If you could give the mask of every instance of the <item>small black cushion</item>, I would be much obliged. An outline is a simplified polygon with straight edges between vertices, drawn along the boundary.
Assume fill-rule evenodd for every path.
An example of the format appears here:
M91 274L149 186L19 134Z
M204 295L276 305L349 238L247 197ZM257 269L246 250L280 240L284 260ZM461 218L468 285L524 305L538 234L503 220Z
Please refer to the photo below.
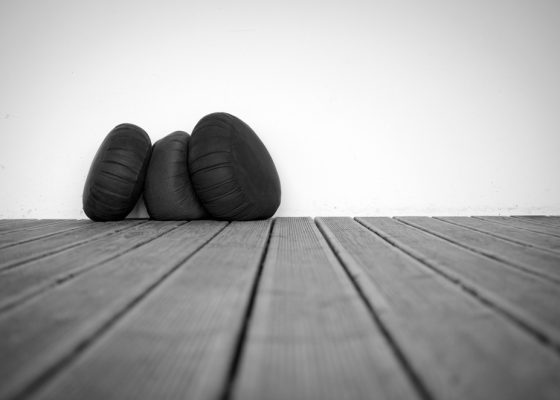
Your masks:
M195 191L204 208L216 219L233 220L243 220L264 219L273 216L280 204L281 190L279 177L274 163L265 146L251 128L241 120L227 113L213 113L202 118L194 128L189 147L189 170Z
M143 189L145 175L151 152L151 140L145 131L139 127L131 124L122 124L115 127L106 137L96 154L89 171L83 193L83 210L89 218L95 221L111 221L124 219L134 207Z
M190 180L187 163L188 147L190 136L185 132L178 131L168 135L154 144L145 182L144 193L144 198L149 216L157 220L188 220L205 218L207 214L197 198Z

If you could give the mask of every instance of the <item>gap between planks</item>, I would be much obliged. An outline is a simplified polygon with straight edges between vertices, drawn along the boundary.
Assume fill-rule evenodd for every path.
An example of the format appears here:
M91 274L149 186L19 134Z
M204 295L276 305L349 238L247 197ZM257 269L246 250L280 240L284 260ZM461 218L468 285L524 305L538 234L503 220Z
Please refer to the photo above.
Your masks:
M190 238L189 248L185 249L183 255L176 253L175 260L160 272L151 270L149 264L144 263L144 269L151 278L136 275L141 287L135 288L133 282L125 282L130 288L134 288L130 294L122 293L122 284L113 281L110 275L120 276L127 273L126 269L142 267L141 260L133 253L128 253L100 266L89 274L73 281L71 285L62 285L59 290L50 290L41 299L4 315L0 321L8 340L0 343L0 353L6 355L0 367L5 382L0 388L0 398L23 399L37 393L41 387L62 372L81 354L96 342L98 338L145 298L183 263L201 248L227 225L222 223L216 225L219 229ZM152 247L152 252L166 249L159 244L165 243L172 237L176 240L182 233L176 227L146 244ZM59 320L53 315L58 310L64 309L65 300L58 296L60 291L67 293L72 301L69 305L65 319ZM111 307L98 307L112 300ZM33 318L33 324L27 327L29 318ZM89 308L87 320L83 310ZM104 287L104 292L98 293L98 287Z
M504 399L549 398L550 393L560 393L557 370L560 365L560 361L556 354L509 320L500 312L488 307L428 266L403 251L385 238L360 225L361 231L344 218L323 218L318 222L326 226L328 239L333 245L354 281L363 288L373 307L391 331L397 343L425 382L434 396L440 399L454 398L473 399L500 398ZM516 371L509 366L524 363L527 373ZM387 309L378 293L383 292L390 305ZM369 285L363 271L367 271L375 285ZM371 223L379 222L382 218L370 218ZM402 224L396 226L410 228ZM448 386L455 379L455 384Z
M536 233L549 235L556 237L560 237L560 227L539 224L539 223L519 218L506 217L484 216L473 216L473 218L479 219L514 227Z
M238 337L235 341L234 355L227 374L227 383L224 387L222 398L229 398L237 376L250 323L262 272L271 237L269 232L264 252L260 260L256 277L251 287L251 292L248 306L243 315L242 323L242 327ZM76 349L76 353L67 362L60 365L59 370L54 370L52 376L46 376L45 381L60 372L64 372L65 368L72 364L73 360L89 348L104 335L127 314L133 310L145 300L150 299L150 294L178 269L179 265L171 271L134 301L126 308L122 310L120 314L116 314L111 320L97 331L97 334L90 337L90 341L85 341L84 344ZM339 258L342 267L363 301L370 311L373 318L380 327L383 328L376 314L369 304L360 288L356 286L352 274L344 267L344 262ZM391 338L387 338L388 344L399 352L399 348ZM331 244L327 241L332 252L338 257ZM403 364L407 363L406 357L401 354ZM430 398L430 395L426 393L423 397ZM499 310L496 312L501 315L504 314ZM418 380L419 384L422 385L422 381ZM204 247L200 247L197 251L199 251ZM206 244L210 242L211 239L204 244ZM321 231L325 237L324 231ZM418 389L418 383L416 385Z
M503 315L532 335L545 346L560 354L560 319L556 305L560 296L560 288L555 284L519 269L475 251L429 229L421 223L412 223L410 218L385 219L386 221L411 229L410 233L418 238L418 243L415 247L410 244L411 239L395 238L394 233L387 234L385 227L375 227L365 222L366 218L356 218L360 223L396 247L462 288L488 307ZM442 250L453 247L457 249L452 251L453 257ZM418 217L422 220L430 222L431 218ZM475 269L469 276L468 266ZM384 218L378 218L377 221L383 222ZM480 274L486 274L482 279ZM465 259L457 264L461 258Z
M145 245L176 228L182 226L185 222L159 222L148 221L140 223L132 222L128 228L95 239L47 256L32 260L0 272L0 313L8 311L20 306L45 292L81 275L86 272L98 267L139 248Z
M467 225L470 218L466 217L436 218L422 217L395 217L397 221L424 231L473 252L498 261L507 266L531 274L535 275L560 285L560 254L517 243L474 229ZM455 222L458 218L463 224Z

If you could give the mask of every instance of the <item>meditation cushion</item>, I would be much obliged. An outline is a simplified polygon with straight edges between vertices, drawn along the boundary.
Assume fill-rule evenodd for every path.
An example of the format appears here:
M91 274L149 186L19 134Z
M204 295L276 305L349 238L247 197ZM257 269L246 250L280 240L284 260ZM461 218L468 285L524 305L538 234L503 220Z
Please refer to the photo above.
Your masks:
M144 198L148 212L151 218L158 220L185 220L200 219L208 216L198 200L190 181L187 162L187 152L190 136L185 132L178 131L168 135L154 144L150 161L146 175L146 180L144 190Z
M249 220L270 218L280 206L281 190L279 177L273 161L266 148L252 129L241 120L227 113L213 113L202 118L194 128L189 145L188 163L191 179L198 198L208 213L216 219L231 220Z
M83 210L88 217L95 221L111 221L124 219L134 207L143 189L145 175L151 152L151 140L145 131L139 127L131 124L122 124L117 126L108 134L96 154L89 171L83 193Z

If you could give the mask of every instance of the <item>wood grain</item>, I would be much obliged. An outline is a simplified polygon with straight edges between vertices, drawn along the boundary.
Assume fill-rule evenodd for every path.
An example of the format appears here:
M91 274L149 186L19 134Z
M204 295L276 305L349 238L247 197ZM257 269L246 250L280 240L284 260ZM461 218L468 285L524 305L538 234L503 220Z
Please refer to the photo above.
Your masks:
M28 242L50 236L81 227L90 224L95 224L88 220L66 220L68 221L63 221L53 224L44 225L30 230L19 230L6 235L0 235L0 249L5 248L19 244Z
M0 329L3 339L0 343L0 374L2 381L0 388L0 398L22 397L35 390L70 362L102 332L115 322L225 226L224 222L198 221L182 226L167 233L136 249L106 263L91 271L55 288L39 298L0 317Z
M539 249L514 243L483 233L447 222L427 217L412 217L400 218L399 216L398 220L403 221L414 226L427 230L447 240L474 251L504 262L509 265L522 269L528 272L537 274L555 282L560 285L560 255Z
M512 226L517 228L539 233L550 235L556 237L560 237L560 226L544 225L533 221L535 220L528 220L521 218L510 217L490 216L476 216L476 218L506 225Z
M436 218L449 222L494 236L525 246L529 246L555 252L560 252L560 236L557 237L546 234L530 231L496 221L479 218L459 217L446 217L444 218ZM558 255L559 264L560 266L560 255Z
M488 308L459 287L349 218L319 218L317 222L327 238L414 369L425 383L434 399L551 399L560 392L560 359L551 351L515 325L510 323L499 314ZM376 218L362 218L363 223L376 224ZM395 229L409 229L404 225L395 225Z
M534 223L543 225L556 227L560 227L560 216L514 216L514 218L518 218L520 219L529 221Z
M0 399L177 399L383 399L456 400L467 399L560 399L560 285L554 267L560 267L541 254L556 257L554 218L525 219L519 218L474 218L443 221L432 218L357 218L281 218L273 222L163 221L130 220L107 224L84 221L0 220L0 237L7 246L0 249L0 364Z
M278 218L275 224L257 295L234 393L235 399L344 399L410 399L419 397L387 342L350 281L311 219L307 218Z
M31 219L33 220L25 219L19 220L0 220L0 235L20 230L30 230L39 227L49 225L54 225L65 220L53 219Z
M140 225L136 222L128 222L130 229L89 242L85 243L55 254L40 258L26 264L21 265L14 269L10 269L0 272L0 312L4 312L9 309L18 306L45 291L58 285L129 251L137 248L147 243L168 231L184 223L179 221L165 222L151 221ZM44 238L45 242L51 238Z
M497 260L492 259L410 226L404 227L402 223L390 218L360 218L359 221L417 259L430 266L478 297L507 315L537 337L556 349L560 349L560 286L542 278L511 267ZM422 219L415 219L415 224L425 227L431 227L436 224L449 224L435 220L430 224Z
M197 399L219 399L228 383L230 366L233 361L251 297L251 291L258 273L270 230L271 221L233 222L201 250L184 264L146 299L122 319L73 365L66 369L38 398L45 399L59 399L65 396L83 399L170 399L174 398Z
M0 253L0 271L20 265L26 262L53 254L61 251L116 232L134 227L145 221L121 221L117 222L103 222L87 224L82 227L44 238L43 240L37 240L16 245L3 249Z
M36 219L11 219L5 218L7 219L2 218L4 219L0 219L0 227L4 225L5 224L9 224L14 222L35 221L39 221Z

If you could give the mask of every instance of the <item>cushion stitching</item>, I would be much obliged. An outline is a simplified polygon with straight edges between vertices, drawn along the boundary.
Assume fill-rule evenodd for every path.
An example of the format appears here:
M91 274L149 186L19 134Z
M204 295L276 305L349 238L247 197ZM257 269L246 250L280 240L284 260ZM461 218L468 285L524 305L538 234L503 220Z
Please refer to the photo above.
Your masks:
M236 185L239 189L242 194L246 204L249 204L251 208L255 207L254 202L247 199L247 197L242 187L238 183L237 178L236 180L238 170L235 163L237 160L235 156L235 154L232 150L232 141L231 139L229 143L230 149L230 157L234 158L234 160L233 167L235 172L234 176L234 180ZM240 134L239 133L234 124L230 122L230 127L234 130L236 134ZM261 211L260 207L256 207L260 215Z

